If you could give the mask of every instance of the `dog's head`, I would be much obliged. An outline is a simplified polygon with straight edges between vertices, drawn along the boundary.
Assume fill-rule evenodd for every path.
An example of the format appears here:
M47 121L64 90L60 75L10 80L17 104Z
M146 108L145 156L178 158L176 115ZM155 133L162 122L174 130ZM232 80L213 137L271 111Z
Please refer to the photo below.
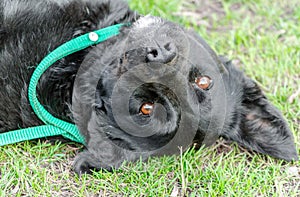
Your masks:
M95 139L108 140L120 148L132 151L141 152L149 151L155 154L173 153L178 152L178 146L188 147L193 141L202 144L211 144L220 136L227 137L255 150L288 160L297 159L292 135L280 113L269 102L255 83L240 72L225 59L217 56L200 36L175 24L156 17L147 16L141 18L130 26L123 29L120 35L93 48L84 61L78 74L74 88L72 108L76 122L87 141L87 146L97 146Z

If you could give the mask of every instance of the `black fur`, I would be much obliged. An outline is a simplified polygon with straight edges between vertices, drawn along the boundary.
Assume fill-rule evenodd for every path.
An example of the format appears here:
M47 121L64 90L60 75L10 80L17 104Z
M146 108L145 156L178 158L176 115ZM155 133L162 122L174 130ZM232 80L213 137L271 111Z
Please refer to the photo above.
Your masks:
M74 164L75 172L80 173L102 168L109 169L119 167L124 160L133 161L141 157L146 158L152 155L162 155L157 150L172 139L177 131L185 109L192 108L188 119L195 122L200 118L192 116L193 108L198 105L201 115L194 141L202 144L212 144L217 137L222 136L256 151L289 161L298 159L292 135L286 122L279 111L269 102L255 82L247 77L223 57L218 57L205 42L196 33L185 30L177 25L159 18L149 16L143 17L130 10L124 1L118 0L41 1L35 0L5 0L0 3L0 132L5 132L22 127L28 127L42 124L33 113L28 102L27 93L28 83L35 66L51 51L70 39L91 31L119 23L130 22L131 26L123 28L121 34L98 45L65 57L53 65L42 77L38 86L39 101L54 115L68 121L75 122L86 139L86 150L79 154ZM111 105L111 101L114 87L121 76L141 64L149 65L149 69L142 73L137 70L135 75L144 76L141 81L156 77L157 70L161 73L166 72L165 79L178 83L178 87L185 95L183 104L171 88L154 83L146 83L134 91L130 99L129 112L134 121L142 125L148 124L150 119L155 123L151 128L155 133L150 137L144 138L131 135L123 131L116 122ZM210 90L203 90L195 86L195 76L207 75L214 79L214 83ZM141 115L139 109L142 102L160 103L163 107L155 107L151 117ZM189 83L184 83L173 73L167 73L170 66L182 74ZM177 151L170 150L167 154ZM142 24L148 21L151 24Z

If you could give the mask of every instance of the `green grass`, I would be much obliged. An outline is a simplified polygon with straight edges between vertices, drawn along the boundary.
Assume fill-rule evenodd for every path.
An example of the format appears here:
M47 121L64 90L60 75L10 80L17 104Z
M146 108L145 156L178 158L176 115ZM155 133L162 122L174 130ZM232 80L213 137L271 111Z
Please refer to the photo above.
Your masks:
M168 196L172 194L180 196L184 193L189 196L300 196L300 162L288 163L242 149L234 144L229 145L220 140L215 146L197 151L189 151L180 156L174 156L159 158L152 158L148 161L125 164L121 169L112 173L104 172L96 172L92 175L76 176L71 168L75 154L82 147L76 144L59 144L51 145L47 142L31 141L8 146L0 147L0 196L146 196ZM297 146L300 152L300 96L296 97L292 103L288 102L290 96L294 94L300 87L300 4L298 0L291 0L286 3L280 0L269 1L257 0L228 0L217 3L207 0L196 6L192 4L178 0L130 0L130 6L141 13L161 16L190 28L194 28L209 44L219 54L225 54L230 58L251 77L257 81L265 91L268 97L284 114L294 134ZM293 167L299 173L288 173Z

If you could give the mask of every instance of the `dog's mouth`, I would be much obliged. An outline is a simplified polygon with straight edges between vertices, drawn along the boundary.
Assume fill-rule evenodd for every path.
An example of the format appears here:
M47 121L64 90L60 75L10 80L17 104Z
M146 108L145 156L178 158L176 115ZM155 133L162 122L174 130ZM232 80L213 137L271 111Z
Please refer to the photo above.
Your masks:
M133 151L150 151L158 149L169 143L175 135L180 123L181 111L179 100L173 91L169 88L161 84L153 83L145 83L134 90L130 97L128 105L129 107L129 117L125 117L132 121L126 121L126 129L117 123L116 117L124 117L127 115L123 113L123 109L118 110L116 115L112 110L112 106L107 104L99 110L105 111L105 112L110 119L115 131L106 133L107 136L112 142L121 147ZM142 130L134 131L136 128L132 125L136 125ZM98 90L96 94L101 94ZM124 108L128 104L124 103ZM145 134L150 131L149 135ZM97 97L104 97L100 95Z
M180 107L179 101L177 97L171 89L161 84L153 83L146 83L137 88L133 93L131 97L129 102L129 106L130 114L135 122L141 125L151 125L156 135L166 135L175 132L180 119L181 112Z

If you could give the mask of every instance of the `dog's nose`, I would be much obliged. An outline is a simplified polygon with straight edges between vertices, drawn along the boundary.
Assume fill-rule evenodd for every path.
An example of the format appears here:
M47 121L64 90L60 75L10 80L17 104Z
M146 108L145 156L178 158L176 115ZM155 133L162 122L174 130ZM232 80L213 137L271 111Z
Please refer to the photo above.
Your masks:
M152 62L167 63L171 61L175 58L176 54L176 47L174 43L170 42L165 42L167 43L161 44L157 43L157 47L148 47L147 50L147 58L146 56L147 62Z

